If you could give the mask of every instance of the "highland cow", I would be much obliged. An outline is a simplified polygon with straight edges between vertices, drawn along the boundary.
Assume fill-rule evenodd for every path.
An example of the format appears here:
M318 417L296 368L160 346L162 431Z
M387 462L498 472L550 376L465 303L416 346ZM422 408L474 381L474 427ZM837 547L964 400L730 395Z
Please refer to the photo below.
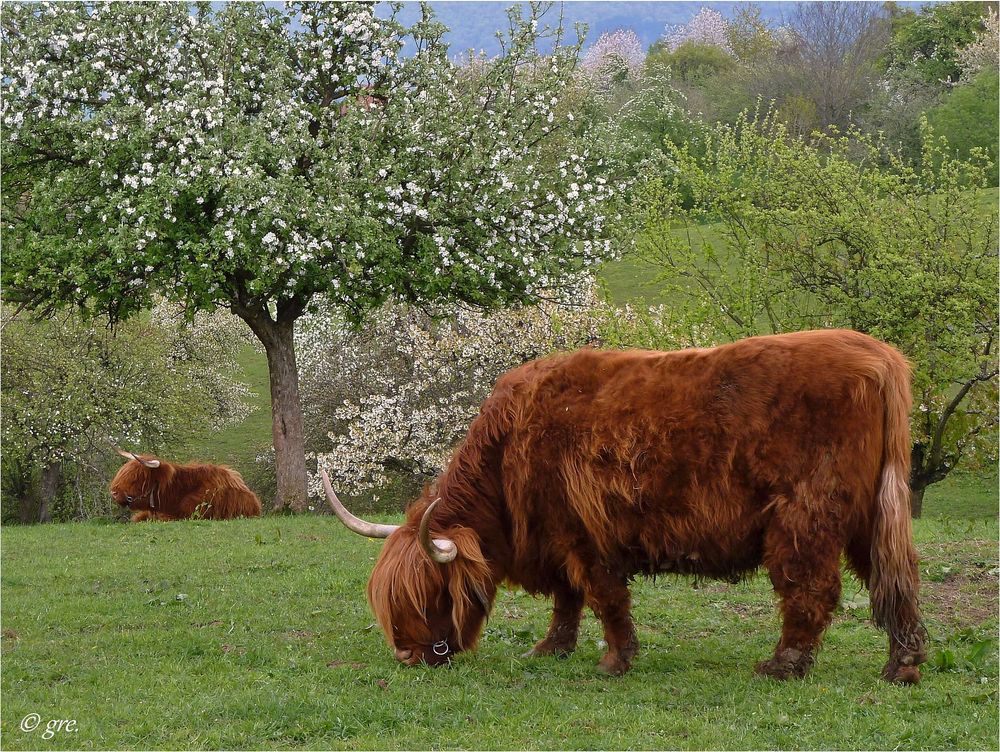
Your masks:
M239 473L225 466L205 464L175 465L148 455L138 455L118 449L118 453L130 460L119 469L110 485L110 492L115 503L130 510L132 522L151 520L169 521L194 517L212 519L229 519L239 517L256 517L261 515L261 504L257 496L247 486Z
M439 665L461 650L474 649L501 582L555 599L549 632L526 655L567 655L575 649L583 605L589 606L601 622L608 647L598 669L614 676L628 671L639 647L630 611L629 579L638 574L674 573L735 580L764 566L779 598L784 627L772 657L757 664L756 672L779 679L806 675L841 593L841 554L870 591L874 622L889 632L889 659L881 676L900 683L919 682L926 638L917 604L919 580L908 509L910 370L905 358L893 348L854 331L826 330L752 338L719 347L672 352L583 350L532 361L501 376L444 472L408 510L402 526L367 524L344 509L323 472L325 489L335 513L355 532L388 539L367 585L370 604L398 661Z

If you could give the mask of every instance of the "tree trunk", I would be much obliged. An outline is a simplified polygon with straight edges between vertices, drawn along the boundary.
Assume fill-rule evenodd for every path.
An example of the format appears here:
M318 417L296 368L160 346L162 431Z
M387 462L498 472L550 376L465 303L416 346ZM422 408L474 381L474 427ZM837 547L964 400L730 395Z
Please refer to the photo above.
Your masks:
M918 519L922 512L922 505L926 489L932 485L946 478L954 466L954 462L942 461L940 452L928 452L927 447L918 443L911 447L911 471L909 484L911 492L911 516Z
M234 306L233 311L246 321L263 345L268 361L271 400L273 445L275 452L277 491L274 506L275 510L289 509L296 512L304 511L308 507L303 418L298 386L298 374L294 346L294 324L299 312L280 310L276 321L266 309L256 310Z
M303 418L298 386L298 377L293 338L293 322L286 325L279 324L276 328L276 338L270 346L265 344L269 370L272 411L272 432L275 452L277 483L276 509L288 508L296 512L305 511L307 504L306 469Z
M30 524L36 521L37 517L36 511L37 507L37 498L32 488L18 497L18 521L24 524Z
M27 524L42 522L50 522L52 505L58 492L61 476L61 467L59 462L53 462L44 466L37 476L32 472L28 475L25 491L18 500L18 517L20 522Z
M41 474L39 494L38 521L43 523L51 521L51 513L52 505L58 492L61 476L61 468L59 462L52 462L44 467Z
M922 511L922 505L924 496L926 489L925 485L918 488L911 488L910 505L911 503L911 518L920 518Z

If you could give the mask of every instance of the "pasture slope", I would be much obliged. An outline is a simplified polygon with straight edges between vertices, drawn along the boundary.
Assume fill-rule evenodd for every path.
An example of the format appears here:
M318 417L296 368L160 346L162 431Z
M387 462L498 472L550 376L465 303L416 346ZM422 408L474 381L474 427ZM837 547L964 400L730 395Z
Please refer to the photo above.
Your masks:
M734 585L669 578L637 582L633 591L642 649L630 674L617 680L597 674L599 626L588 613L577 653L567 660L518 658L546 629L548 604L519 592L502 592L478 653L462 656L450 669L403 668L393 660L367 609L363 589L380 544L348 533L331 516L279 517L223 522L198 521L133 525L86 523L4 528L2 551L2 745L4 749L179 748L477 748L961 749L996 748L998 729L997 660L997 493L995 479L951 481L929 493L927 517L915 523L923 575L922 599L932 640L932 660L919 687L890 687L877 678L886 655L885 638L870 625L865 590L847 578L843 602L810 677L785 683L751 676L752 663L770 653L780 627L765 576ZM75 728L42 736L46 721L76 720ZM26 733L19 723L35 712L43 725Z

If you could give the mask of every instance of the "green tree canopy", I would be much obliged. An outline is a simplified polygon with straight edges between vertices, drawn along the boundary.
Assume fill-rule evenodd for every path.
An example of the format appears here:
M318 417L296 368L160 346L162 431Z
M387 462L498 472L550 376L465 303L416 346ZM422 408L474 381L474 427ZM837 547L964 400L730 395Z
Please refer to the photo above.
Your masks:
M958 80L962 72L958 50L975 41L984 24L991 2L944 2L923 5L918 12L893 6L892 40L885 56L885 67L898 69L915 68L928 83Z
M992 183L997 184L998 145L1000 141L1000 125L997 114L1000 109L1000 79L995 69L982 71L969 81L953 88L944 98L942 102L927 112L927 119L935 131L946 137L950 146L961 158L968 158L974 149L980 149L993 160Z
M671 51L661 46L652 50L646 60L646 68L667 67L671 69L674 78L684 83L697 83L720 73L731 71L736 65L736 61L732 55L724 49L715 45L686 41Z

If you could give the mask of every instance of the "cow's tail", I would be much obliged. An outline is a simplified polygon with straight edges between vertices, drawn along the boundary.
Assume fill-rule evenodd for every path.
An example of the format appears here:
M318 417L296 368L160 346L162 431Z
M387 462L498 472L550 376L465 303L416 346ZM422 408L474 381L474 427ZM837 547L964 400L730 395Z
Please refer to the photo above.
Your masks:
M926 633L921 620L918 603L919 579L916 550L913 543L910 498L910 449L909 416L911 405L911 377L909 364L899 352L890 349L881 371L880 386L885 411L883 461L873 518L871 545L871 573L869 583L873 618L876 624L889 633L891 650L890 661L885 670L885 678L898 681L918 681L920 676L915 666L924 660Z

